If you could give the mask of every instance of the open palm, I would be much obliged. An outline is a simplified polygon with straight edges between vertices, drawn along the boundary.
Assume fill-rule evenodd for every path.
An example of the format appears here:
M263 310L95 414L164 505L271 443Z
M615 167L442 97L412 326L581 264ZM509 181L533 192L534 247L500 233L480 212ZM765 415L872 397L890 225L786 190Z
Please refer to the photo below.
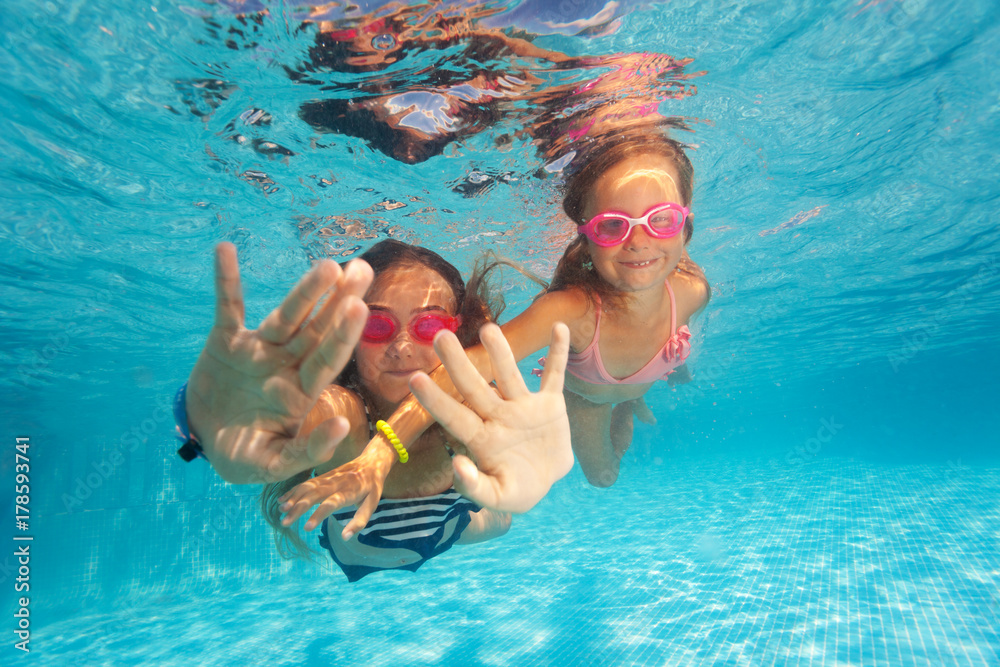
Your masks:
M319 396L349 360L367 317L367 308L361 299L373 279L371 269L363 261L352 262L344 272L332 261L319 262L288 294L281 305L268 315L256 331L244 328L244 307L235 247L221 243L216 250L216 318L205 346L189 378L186 402L190 430L198 437L209 461L224 480L234 483L263 483L282 480L329 459L349 428L344 418L325 421L304 439L297 436L301 424Z
M553 484L568 473L573 464L569 425L563 393L563 383L569 344L569 333L565 325L557 324L553 331L549 354L542 378L540 392L532 393L527 389L510 348L498 326L486 324L479 335L490 357L499 394L477 372L453 334L442 332L435 337L435 349L457 388L467 401L468 408L449 396L424 374L417 374L410 381L411 390L421 403L443 427L467 446L475 460L460 455L453 458L456 489L479 505L496 510L522 513L531 509L546 494Z

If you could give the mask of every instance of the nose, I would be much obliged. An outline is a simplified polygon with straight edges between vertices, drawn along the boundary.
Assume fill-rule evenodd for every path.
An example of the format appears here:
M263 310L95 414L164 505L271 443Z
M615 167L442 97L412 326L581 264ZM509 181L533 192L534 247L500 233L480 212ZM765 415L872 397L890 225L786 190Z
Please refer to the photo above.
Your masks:
M411 338L408 331L403 330L392 341L389 345L386 351L387 356L398 358L408 357L412 356L414 343Z
M628 249L640 249L644 248L649 244L650 238L646 232L646 229L644 225L637 225L631 229L631 231L625 241L625 247Z

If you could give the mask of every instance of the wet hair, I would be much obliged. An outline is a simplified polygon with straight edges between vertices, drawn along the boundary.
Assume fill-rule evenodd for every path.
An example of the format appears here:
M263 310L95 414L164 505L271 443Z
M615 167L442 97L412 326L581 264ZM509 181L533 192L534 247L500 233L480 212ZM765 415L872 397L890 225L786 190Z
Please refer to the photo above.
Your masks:
M466 349L479 342L479 330L486 322L496 321L502 310L502 300L491 296L485 268L477 266L466 285L458 269L434 251L392 239L387 239L377 243L359 256L372 267L374 275L373 285L377 284L381 276L393 271L424 267L440 275L451 288L455 298L456 314L461 316L461 324L455 334ZM297 485L309 479L313 471L306 470L283 481L265 485L261 495L261 509L266 520L275 532L274 537L278 552L284 558L303 557L312 560L317 553L304 542L296 528L282 526L278 499ZM353 357L333 383L356 392L365 403L369 414L375 415L374 400L361 383L356 361ZM436 423L430 429L439 429L443 438L444 432Z
M678 184L683 206L691 206L693 191L693 167L681 143L656 130L624 135L602 142L600 146L581 155L582 166L567 178L564 188L563 210L576 225L584 224L583 211L596 183L609 169L626 160L644 157L663 157L674 166L678 176ZM627 303L628 295L616 289L592 268L587 238L580 234L568 246L557 266L548 291L557 291L575 287L582 289L592 300L598 300L611 307L621 307ZM676 271L699 280L710 290L702 269L692 261L685 250ZM685 247L693 236L693 217L688 215L683 229Z

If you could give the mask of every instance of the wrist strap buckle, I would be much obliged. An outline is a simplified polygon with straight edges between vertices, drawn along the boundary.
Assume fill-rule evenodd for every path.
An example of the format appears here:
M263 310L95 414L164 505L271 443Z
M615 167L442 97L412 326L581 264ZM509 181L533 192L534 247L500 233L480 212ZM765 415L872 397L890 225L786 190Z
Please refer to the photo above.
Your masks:
M186 391L187 383L185 382L178 390L175 396L173 406L178 440L182 440L182 445L177 451L178 455L186 462L192 461L196 458L202 458L207 460L202 447L194 434L189 431L186 410Z

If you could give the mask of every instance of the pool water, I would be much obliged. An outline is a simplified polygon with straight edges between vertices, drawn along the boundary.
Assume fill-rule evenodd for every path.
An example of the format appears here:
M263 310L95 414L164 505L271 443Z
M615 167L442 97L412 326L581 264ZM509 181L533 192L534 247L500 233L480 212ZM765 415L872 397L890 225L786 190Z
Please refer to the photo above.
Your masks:
M520 103L424 160L401 160L361 137L319 132L298 115L301 105L324 96L337 100L380 75L387 90L429 89L432 75L467 64L452 50L416 50L379 74L312 72L322 82L295 84L287 72L303 62L314 35L298 27L302 8L280 4L169 2L123 8L107 2L11 2L0 17L4 76L0 232L2 476L12 538L30 536L30 654L16 649L17 540L0 551L0 587L5 590L4 664L895 665L1000 665L1000 478L998 388L1000 139L1000 6L987 1L942 5L919 0L840 2L636 2L492 3L481 24L539 35L534 44L575 57L648 52L692 61L643 83L669 92L658 113L683 118L695 168L695 234L689 249L712 283L713 299L695 324L691 384L655 387L647 397L659 424L639 426L615 487L592 489L578 467L500 540L455 548L414 572L386 572L351 585L329 564L281 561L257 509L256 488L224 485L206 466L176 458L169 402L204 342L212 317L212 247L225 239L239 248L249 323L259 322L318 255L345 258L387 236L434 247L465 271L483 249L493 249L549 274L572 234L558 209L557 160L518 128L539 126L538 107ZM27 531L16 526L15 437L30 437L31 489ZM605 70L532 66L538 88L585 85ZM504 276L509 316L530 302L532 286ZM250 11L269 9L261 23L232 34L235 7ZM326 8L332 21L356 11L336 3Z

